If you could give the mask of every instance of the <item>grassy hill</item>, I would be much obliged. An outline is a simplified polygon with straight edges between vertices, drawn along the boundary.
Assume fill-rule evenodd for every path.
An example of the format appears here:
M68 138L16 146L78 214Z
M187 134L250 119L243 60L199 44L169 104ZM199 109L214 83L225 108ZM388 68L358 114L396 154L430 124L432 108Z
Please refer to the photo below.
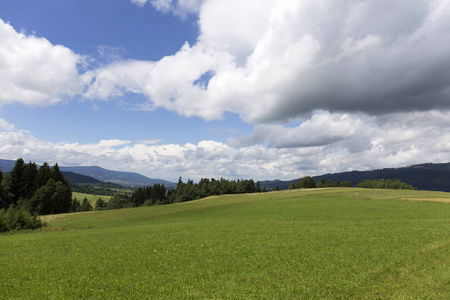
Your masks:
M419 191L350 189L296 190L261 194L229 195L170 205L105 211L44 216L50 226L40 232L0 236L0 298L15 298L152 299L423 299L449 299L450 265L450 208L448 193Z
M94 207L97 200L100 198L107 202L111 199L111 196L101 195L85 194L87 193L72 192L72 198L77 198L77 199L80 203L81 204L85 197L89 202L93 207Z

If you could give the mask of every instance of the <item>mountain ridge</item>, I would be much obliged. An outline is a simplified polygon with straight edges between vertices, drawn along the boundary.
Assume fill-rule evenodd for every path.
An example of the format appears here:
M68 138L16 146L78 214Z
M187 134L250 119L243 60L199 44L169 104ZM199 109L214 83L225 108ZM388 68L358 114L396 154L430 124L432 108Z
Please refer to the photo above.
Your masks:
M398 179L406 183L414 186L421 190L436 190L450 192L450 163L423 163L404 167L394 168L387 168L365 171L351 171L336 173L330 173L316 176L312 176L316 182L322 179L338 182L350 181L353 186L364 180L381 179ZM261 187L272 188L277 186L281 189L287 189L290 183L295 183L302 178L298 178L298 179L286 181L276 180L271 181L269 180L260 182Z
M398 179L406 183L414 186L421 190L436 190L450 192L450 163L426 163L396 168L387 168L365 171L351 171L336 173L330 173L316 176L312 176L316 182L322 179L338 182L350 181L353 186L364 180L381 179ZM88 176L103 182L109 182L127 186L141 186L157 184L163 184L167 187L176 187L176 183L160 179L153 179L145 176L138 173L108 170L97 166L60 166L61 172L72 172L79 175ZM290 183L295 183L302 178L286 181L278 180L268 180L260 182L261 187L272 188L278 187L281 189L287 189ZM0 159L0 168L5 172L11 171L15 164L15 160L6 160Z
M176 183L161 179L155 179L133 172L115 171L106 169L96 166L59 166L61 172L70 172L74 174L66 174L73 178L77 178L78 183L83 178L89 182L85 183L95 183L90 179L82 176L87 176L99 181L114 183L121 185L134 187L135 186L141 186L159 184L163 184L167 187L175 187ZM10 172L13 168L15 164L15 160L8 160L0 159L0 167L3 172ZM81 175L80 176L73 175L75 174Z

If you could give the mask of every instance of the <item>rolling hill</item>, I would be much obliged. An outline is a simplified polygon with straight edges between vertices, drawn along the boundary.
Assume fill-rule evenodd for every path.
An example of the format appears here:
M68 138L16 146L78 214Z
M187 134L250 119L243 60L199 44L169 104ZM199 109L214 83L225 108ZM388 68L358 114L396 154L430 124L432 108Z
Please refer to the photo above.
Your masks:
M334 188L326 189L296 190L267 193L216 196L200 200L167 205L41 216L48 226L35 233L8 234L0 236L1 299L425 299L450 299L449 281L450 257L449 223L450 205L425 201L447 201L450 197L449 193L422 191Z
M75 173L73 172L62 171L63 176L68 179L71 184L99 184L103 183L103 182L92 177Z
M421 190L427 190L450 191L450 163L441 163L437 164L429 163L424 164L414 165L411 166L398 168L387 168L369 171L354 171L313 176L316 182L321 179L330 180L337 182L350 181L353 186L364 180L379 179L398 179L406 183L414 186ZM291 182L296 182L301 179L301 178L289 181L282 181L278 180L261 182L261 187L271 188L277 186L281 189L287 189Z

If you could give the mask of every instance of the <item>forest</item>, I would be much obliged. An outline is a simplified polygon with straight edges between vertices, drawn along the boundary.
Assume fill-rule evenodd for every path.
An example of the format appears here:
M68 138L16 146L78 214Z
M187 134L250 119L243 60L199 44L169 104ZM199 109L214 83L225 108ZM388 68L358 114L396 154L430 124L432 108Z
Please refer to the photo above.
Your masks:
M63 176L57 163L51 168L46 162L38 168L36 164L31 162L26 163L21 158L16 161L14 168L9 174L3 174L0 170L0 232L9 230L32 229L40 227L43 225L36 216L50 214L66 213L70 211L72 200L72 193L69 182Z

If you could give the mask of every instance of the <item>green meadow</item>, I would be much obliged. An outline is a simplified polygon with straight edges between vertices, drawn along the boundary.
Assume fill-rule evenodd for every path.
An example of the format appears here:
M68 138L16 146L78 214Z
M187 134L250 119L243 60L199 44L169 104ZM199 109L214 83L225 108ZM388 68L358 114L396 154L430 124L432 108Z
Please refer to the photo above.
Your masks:
M100 198L107 202L111 199L111 196L101 195L96 195L84 193L74 192L72 194L72 198L76 198L80 203L81 204L85 197L86 198L87 198L90 204L94 207L97 200Z
M450 299L450 194L437 192L343 188L328 189L296 190L259 194L228 195L169 205L45 216L48 226L40 231L0 235L0 299Z

